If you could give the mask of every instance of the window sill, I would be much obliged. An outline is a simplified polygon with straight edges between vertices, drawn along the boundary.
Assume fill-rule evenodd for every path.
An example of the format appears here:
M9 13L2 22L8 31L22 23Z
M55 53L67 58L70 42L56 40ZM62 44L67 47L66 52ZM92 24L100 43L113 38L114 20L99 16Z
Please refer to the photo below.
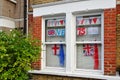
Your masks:
M88 78L100 79L111 80L120 80L120 77L118 76L110 76L98 74L92 74L94 73L90 74L86 73L79 74L81 73L70 72L72 73L68 72L69 73L65 72L57 72L59 71L55 72L51 71L39 70L31 70L33 71L29 71L29 73L34 74L40 74L53 75L63 76L74 77Z

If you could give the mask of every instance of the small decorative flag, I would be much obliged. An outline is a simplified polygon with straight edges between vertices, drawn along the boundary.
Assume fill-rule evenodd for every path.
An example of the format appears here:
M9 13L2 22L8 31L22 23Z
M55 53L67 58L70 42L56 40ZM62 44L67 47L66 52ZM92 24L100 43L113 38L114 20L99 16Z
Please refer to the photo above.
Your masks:
M77 28L77 35L80 36L86 35L86 28Z
M97 20L96 16L94 19L93 17L93 21L95 25L97 21Z
M52 48L52 49L54 53L54 55L57 55L59 50L59 46L58 48L56 43Z
M91 25L92 21L92 20L93 19L89 18L89 22Z
M60 24L63 25L64 25L64 20L60 20Z
M93 46L90 44L84 44L83 46L83 50L84 56L93 56L94 52Z
M50 36L55 36L55 30L54 29L50 29L48 30L47 31L47 35Z
M94 46L94 69L96 69L96 71L99 67L99 60L98 49L98 45L96 43Z
M64 62L65 58L64 51L63 44L60 44L59 57L60 66L63 67L64 67Z

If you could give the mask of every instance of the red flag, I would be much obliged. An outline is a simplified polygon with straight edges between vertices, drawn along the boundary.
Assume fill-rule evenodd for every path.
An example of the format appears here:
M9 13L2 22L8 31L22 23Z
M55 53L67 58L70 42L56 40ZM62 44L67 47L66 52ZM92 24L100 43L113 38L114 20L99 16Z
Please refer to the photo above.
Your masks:
M97 18L93 18L93 21L95 25L97 21Z
M94 69L96 69L96 71L99 67L99 58L98 51L98 47L96 43L94 46Z
M56 43L52 48L54 52L54 55L57 55L57 51L59 50L59 46L58 48Z

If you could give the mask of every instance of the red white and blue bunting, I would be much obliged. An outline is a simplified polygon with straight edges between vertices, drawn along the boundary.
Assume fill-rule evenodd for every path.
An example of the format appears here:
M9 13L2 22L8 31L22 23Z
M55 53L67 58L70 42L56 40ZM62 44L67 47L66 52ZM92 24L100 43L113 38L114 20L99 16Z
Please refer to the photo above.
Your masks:
M77 23L78 27L80 25L85 25L96 24L100 24L101 22L101 18L99 17L93 17L87 18L83 18L79 17L81 18L77 18Z
M47 27L54 27L61 26L65 26L65 20L63 19L54 19L56 20L52 19L50 20L48 20L47 23Z

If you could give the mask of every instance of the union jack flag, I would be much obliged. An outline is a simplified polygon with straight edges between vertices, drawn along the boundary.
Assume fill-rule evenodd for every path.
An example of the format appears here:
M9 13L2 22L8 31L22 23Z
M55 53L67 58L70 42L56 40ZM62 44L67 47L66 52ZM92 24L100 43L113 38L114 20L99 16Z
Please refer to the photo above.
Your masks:
M84 56L93 56L94 54L94 45L90 44L83 44L83 52Z

